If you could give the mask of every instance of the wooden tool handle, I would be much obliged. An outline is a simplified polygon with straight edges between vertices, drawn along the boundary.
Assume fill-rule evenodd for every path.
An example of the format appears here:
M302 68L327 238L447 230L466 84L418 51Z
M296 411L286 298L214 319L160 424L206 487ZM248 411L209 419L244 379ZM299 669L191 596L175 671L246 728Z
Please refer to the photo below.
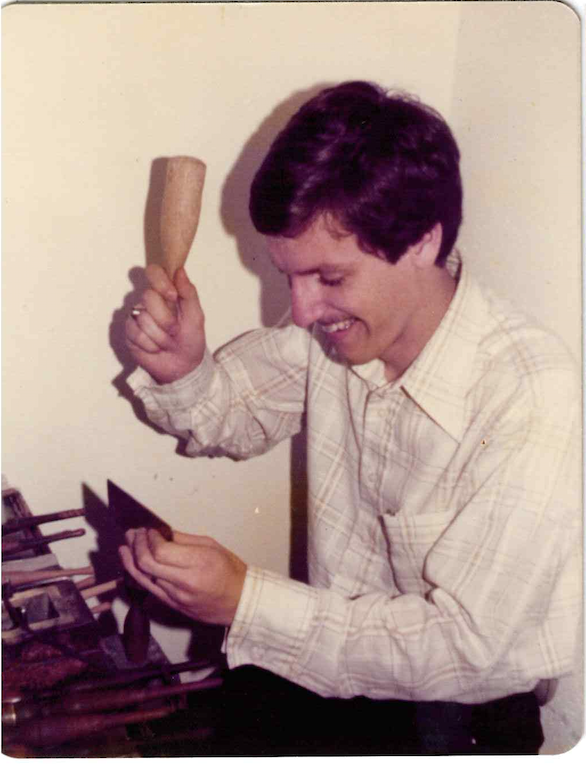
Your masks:
M122 582L122 578L117 578L110 581L100 583L82 590L81 594L85 600L102 594L118 588L118 585Z
M78 738L94 735L109 728L152 720L164 717L171 713L172 709L167 707L112 714L99 714L50 716L29 722L14 730L11 739L25 743L34 747L46 747L59 745Z
M85 529L81 528L74 530L70 530L55 534L41 537L35 540L17 541L3 541L1 544L2 553L12 554L50 543L85 535Z
M9 726L20 725L32 719L45 718L55 718L65 715L82 715L98 713L113 712L119 709L190 693L214 689L222 685L222 679L217 677L179 684L173 684L142 689L132 689L69 693L65 690L56 702L46 704L37 700L32 701L24 700L18 694L14 696L3 694L2 724Z
M180 156L170 158L167 163L166 176L161 210L160 233L163 261L163 266L172 280L177 270L184 265L193 241L199 221L206 166L201 160L191 157Z
M68 684L67 690L74 692L88 692L141 682L155 677L168 678L183 672L210 668L209 660L201 660L194 660L171 664L167 664L137 669L119 670L115 675L74 681Z
M94 570L92 566L82 568L64 569L25 571L8 571L3 574L3 581L9 581L15 586L46 580L57 579L62 577L80 574L93 574Z
M14 531L37 526L44 523L76 517L85 515L85 509L71 509L37 516L23 517L10 519L2 525L2 533L9 533Z
M67 695L49 709L52 714L61 713L69 713L74 714L110 711L120 708L187 693L217 688L222 684L221 678L212 678L203 680L146 689L127 689L119 691L103 691Z

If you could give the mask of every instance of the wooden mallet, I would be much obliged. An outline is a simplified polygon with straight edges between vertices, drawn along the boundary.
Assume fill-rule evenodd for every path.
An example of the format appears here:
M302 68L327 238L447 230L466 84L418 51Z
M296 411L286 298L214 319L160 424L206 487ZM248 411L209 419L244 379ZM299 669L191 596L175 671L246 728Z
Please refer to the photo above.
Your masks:
M186 155L168 158L162 202L160 226L160 237L162 252L162 265L172 281L177 270L184 266L196 233L200 216L203 189L205 180L206 166L201 160Z

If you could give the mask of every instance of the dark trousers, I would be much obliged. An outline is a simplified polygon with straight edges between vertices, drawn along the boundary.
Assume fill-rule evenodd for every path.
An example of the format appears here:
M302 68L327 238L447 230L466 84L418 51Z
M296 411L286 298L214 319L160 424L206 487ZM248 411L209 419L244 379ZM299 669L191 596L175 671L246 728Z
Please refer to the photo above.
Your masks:
M218 752L228 755L355 755L537 754L543 742L539 708L534 693L516 694L506 698L476 705L447 702L416 702L397 700L378 701L360 697L348 700L324 698L272 674L252 667L244 667L227 673L223 689L223 725L218 728Z

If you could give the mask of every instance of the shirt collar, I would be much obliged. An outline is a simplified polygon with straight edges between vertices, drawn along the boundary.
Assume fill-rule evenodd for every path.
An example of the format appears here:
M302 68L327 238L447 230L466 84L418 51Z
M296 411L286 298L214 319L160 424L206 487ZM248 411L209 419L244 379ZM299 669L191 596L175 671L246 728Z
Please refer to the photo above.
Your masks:
M465 428L464 401L471 385L471 379L481 336L488 320L480 287L464 265L458 251L454 250L449 256L446 267L459 282L449 307L435 332L422 351L400 378L390 383L385 378L384 364L379 360L351 367L352 372L377 389L381 395L400 389L446 432L457 441L461 441Z
M459 275L458 285L449 307L434 334L416 359L397 382L405 393L445 431L456 440L461 441L465 428L465 410L464 403L471 385L472 374L479 346L480 338L484 330L487 318L482 309L484 302L478 285L462 262L458 252L454 251L450 257L447 267L454 276Z

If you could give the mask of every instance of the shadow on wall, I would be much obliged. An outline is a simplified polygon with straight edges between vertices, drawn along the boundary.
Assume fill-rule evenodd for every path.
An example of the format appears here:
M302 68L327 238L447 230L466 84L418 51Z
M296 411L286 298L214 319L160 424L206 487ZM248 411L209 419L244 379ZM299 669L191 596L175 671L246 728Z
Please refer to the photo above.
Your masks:
M264 248L263 238L254 228L249 216L248 205L249 191L254 176L276 137L300 106L330 84L324 83L293 94L278 105L262 122L256 131L248 140L227 176L222 192L220 215L225 231L235 239L241 263L261 281L261 321L263 326L273 326L283 317L289 307L289 291L286 281L271 264ZM307 580L306 554L307 550L307 507L306 438L304 432L292 440L290 471L291 483L290 503L291 507L290 576L300 580ZM132 306L138 302L147 284L143 269L135 267L128 274L133 289L125 296L122 307L115 311L110 327L110 344L123 370L111 381L118 393L130 402L138 419L158 432L164 433L147 419L143 406L134 396L126 380L136 366L125 344L124 325ZM159 227L167 158L157 158L152 162L143 225L146 264L160 262L161 250ZM185 454L183 445L178 443L176 452L181 455Z
M225 230L235 238L240 258L244 266L258 277L261 283L261 321L264 326L273 326L281 319L289 307L289 293L286 281L271 264L265 249L262 236L255 230L249 217L248 204L250 186L255 175L276 136L284 127L294 113L307 101L328 85L321 84L306 90L296 92L278 105L263 121L253 135L249 138L232 168L229 172L223 187L220 213Z
M244 266L259 278L261 285L261 321L264 326L273 326L281 319L289 308L290 302L288 284L272 265L265 251L262 236L253 228L248 209L249 190L254 177L276 136L303 104L330 84L322 83L311 88L296 92L279 104L263 121L246 143L226 179L223 189L221 207L221 218L226 231L235 238L240 258ZM290 511L291 515L289 575L295 579L307 582L307 476L306 435L304 431L292 439L290 465Z

